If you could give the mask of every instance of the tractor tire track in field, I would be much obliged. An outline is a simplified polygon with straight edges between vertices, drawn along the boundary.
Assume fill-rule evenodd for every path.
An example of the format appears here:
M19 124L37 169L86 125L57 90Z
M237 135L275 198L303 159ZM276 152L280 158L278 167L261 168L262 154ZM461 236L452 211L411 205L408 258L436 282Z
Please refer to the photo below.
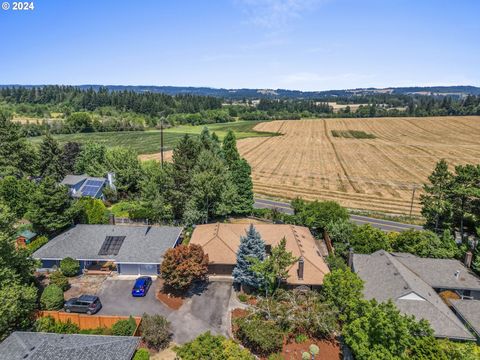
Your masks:
M350 180L350 176L349 176L343 163L339 155L335 146L328 133L327 124L325 119L322 119L325 135L328 141L332 148L336 158L341 168L343 173L347 180L349 184L355 191L355 192L359 193L363 192L354 184L354 182Z
M243 158L247 156L258 148L266 143L271 140L275 139L275 136L271 136L273 137L268 137L266 138L250 149L246 151L242 154ZM284 125L285 125L285 121L283 121L277 131L275 131L282 135L277 135L280 136L285 136L280 132Z

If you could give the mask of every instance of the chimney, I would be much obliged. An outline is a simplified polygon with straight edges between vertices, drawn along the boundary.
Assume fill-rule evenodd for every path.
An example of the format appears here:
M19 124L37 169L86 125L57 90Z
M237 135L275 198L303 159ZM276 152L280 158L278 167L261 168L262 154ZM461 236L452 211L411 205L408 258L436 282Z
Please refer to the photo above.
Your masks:
M353 270L353 257L354 251L353 253L353 248L351 248L349 249L348 260L348 267Z
M111 225L115 225L115 215L112 213L110 213L109 218L109 224Z
M107 179L108 185L112 190L116 190L114 183L115 181L115 174L110 172L108 173L107 174Z
M304 261L303 257L300 257L298 261L298 268L297 272L298 278L299 280L303 280L304 270Z
M470 250L466 252L464 260L464 265L468 268L472 267L471 266L472 260L473 255L471 251Z

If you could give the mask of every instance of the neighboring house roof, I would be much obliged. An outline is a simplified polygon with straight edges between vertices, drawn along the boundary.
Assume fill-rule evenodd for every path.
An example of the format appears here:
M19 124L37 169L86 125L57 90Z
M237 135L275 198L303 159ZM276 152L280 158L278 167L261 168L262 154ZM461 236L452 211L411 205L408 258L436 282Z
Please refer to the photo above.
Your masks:
M480 279L460 261L452 259L421 258L411 254L401 253L392 253L394 257L434 288L439 289L444 289L475 290L480 291Z
M80 260L110 260L120 263L136 263L159 264L166 250L174 246L182 231L182 227L158 226L138 226L116 225L76 225L67 231L55 237L33 254L33 259L54 260L70 257ZM110 239L108 243L107 236Z
M78 184L86 180L89 176L85 174L81 175L66 175L64 179L63 179L61 183L62 185L73 186Z
M292 284L319 285L323 284L323 279L329 270L308 228L299 226L278 224L254 224L255 228L260 234L266 245L277 246L282 238L286 237L286 250L290 252L297 258L303 257L304 261L304 270L303 279L299 279L297 272L298 268L298 264L294 264L289 270L289 277L286 282ZM193 232L190 243L201 245L204 250L208 255L210 264L223 264L232 265L236 264L237 253L240 243L240 237L245 236L250 224L230 224L216 223L214 224L198 225Z
M463 320L472 328L480 339L480 300L453 300L452 298L451 302L453 307Z
M430 285L405 266L394 256L383 250L370 254L353 254L353 269L364 282L364 295L366 299L375 299L381 303L391 299L402 313L414 316L418 319L428 320L434 332L435 336L456 339L473 340L475 339Z
M21 232L16 236L21 237L22 237L26 239L26 240L30 240L37 236L37 234L36 233L29 230L24 230Z
M62 180L61 184L70 187L71 191L71 196L79 198L84 196L88 196L92 197L97 198L101 197L103 188L107 182L107 178L91 177L85 174L83 175L68 175Z
M25 359L34 360L80 360L91 359L114 360L131 360L139 343L139 338L123 336L111 336L68 334L61 334L34 332L14 332L0 344L0 359L11 360L21 360Z

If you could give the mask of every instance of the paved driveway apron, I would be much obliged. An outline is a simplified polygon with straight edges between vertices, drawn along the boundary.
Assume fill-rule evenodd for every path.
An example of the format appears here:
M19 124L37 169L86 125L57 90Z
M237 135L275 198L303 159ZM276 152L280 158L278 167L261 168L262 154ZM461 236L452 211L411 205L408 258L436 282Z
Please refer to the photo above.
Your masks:
M227 335L229 302L232 295L232 287L230 283L216 282L208 283L205 289L195 288L179 310L172 310L156 299L157 283L153 285L145 297L141 298L135 298L130 295L134 280L119 280L107 279L100 290L99 295L103 305L99 315L127 315L140 316L144 313L153 314L159 314L165 317L170 321L174 335L173 341L177 343L183 343L191 340L203 332L208 331L217 334Z

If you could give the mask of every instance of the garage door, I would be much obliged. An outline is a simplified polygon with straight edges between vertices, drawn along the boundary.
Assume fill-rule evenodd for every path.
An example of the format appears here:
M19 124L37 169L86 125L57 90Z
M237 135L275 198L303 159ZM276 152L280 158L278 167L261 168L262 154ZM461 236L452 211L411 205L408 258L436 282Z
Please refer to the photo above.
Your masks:
M158 266L157 264L118 264L119 266L119 273L122 275L156 275L158 274L157 270Z

